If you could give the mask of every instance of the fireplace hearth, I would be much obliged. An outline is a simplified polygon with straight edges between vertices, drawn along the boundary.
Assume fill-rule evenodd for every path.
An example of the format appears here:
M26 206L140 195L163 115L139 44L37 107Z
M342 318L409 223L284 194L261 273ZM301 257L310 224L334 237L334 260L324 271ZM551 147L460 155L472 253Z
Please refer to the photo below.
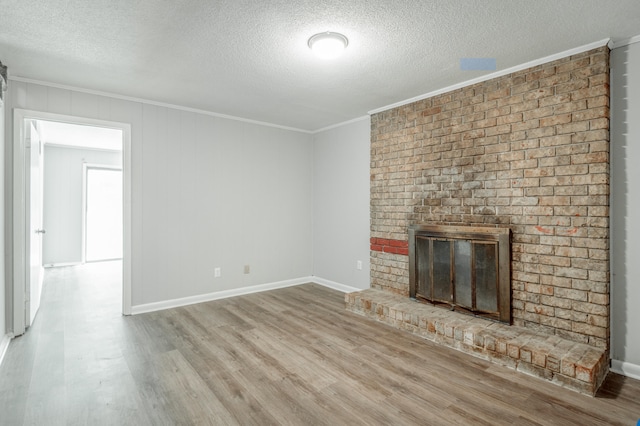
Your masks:
M511 323L510 292L510 275L511 252L510 248L511 232L509 228L431 225L411 225L409 229L409 263L410 297L420 301L427 302L465 313Z

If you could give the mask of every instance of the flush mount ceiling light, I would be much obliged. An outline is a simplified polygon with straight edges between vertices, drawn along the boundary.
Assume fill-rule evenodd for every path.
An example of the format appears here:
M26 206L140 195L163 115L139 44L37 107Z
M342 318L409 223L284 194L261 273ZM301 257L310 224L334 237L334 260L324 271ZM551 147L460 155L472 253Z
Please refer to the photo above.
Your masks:
M325 32L316 34L309 38L308 43L309 48L319 57L323 59L333 59L338 57L348 45L348 40L344 35L334 32Z

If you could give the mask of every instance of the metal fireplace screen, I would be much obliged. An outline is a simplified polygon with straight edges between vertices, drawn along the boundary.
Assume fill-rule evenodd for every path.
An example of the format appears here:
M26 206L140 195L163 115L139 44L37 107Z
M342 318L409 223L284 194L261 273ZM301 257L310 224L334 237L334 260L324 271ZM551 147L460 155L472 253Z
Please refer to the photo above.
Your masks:
M411 225L409 229L410 296L415 299L432 303L448 305L452 309L509 323L511 322L510 296L510 274L511 253L510 246L511 234L509 228L495 228L456 226L424 225Z

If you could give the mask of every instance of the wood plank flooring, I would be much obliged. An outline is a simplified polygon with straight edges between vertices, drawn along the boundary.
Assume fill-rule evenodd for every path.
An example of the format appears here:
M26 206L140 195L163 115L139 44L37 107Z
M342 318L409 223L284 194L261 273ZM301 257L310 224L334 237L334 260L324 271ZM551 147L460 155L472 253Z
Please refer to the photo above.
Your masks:
M0 371L0 425L437 425L460 424L496 425L507 424L532 425L635 425L640 417L640 382L611 373L595 399L553 385L443 347L346 311L341 293L312 284L130 317L120 316L119 263L113 262L47 270L42 308L32 329L12 342Z

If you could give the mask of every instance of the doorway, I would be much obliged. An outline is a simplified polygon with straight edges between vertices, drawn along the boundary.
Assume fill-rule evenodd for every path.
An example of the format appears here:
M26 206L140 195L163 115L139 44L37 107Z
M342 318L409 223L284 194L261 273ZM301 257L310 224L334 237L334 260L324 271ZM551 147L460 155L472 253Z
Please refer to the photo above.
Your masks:
M60 150L64 147L81 152L96 152L109 151L108 147L95 144L95 138L86 138L87 132L117 133L120 159L119 174L120 178L117 183L111 182L112 190L114 184L119 185L119 199L114 208L120 212L115 215L120 217L118 228L119 236L112 238L111 249L107 255L122 259L122 314L127 315L131 314L131 269L130 264L131 230L130 128L128 124L89 119L27 110L15 109L14 111L13 200L13 335L21 335L31 323L35 312L28 312L27 306L31 306L32 273L29 268L32 256L30 250L33 237L30 227L31 210L29 201L32 197L33 187L30 183L34 175L33 166L30 162L33 145L27 142L29 128L35 123L45 149L45 159L49 148ZM51 205L66 208L68 213L57 212L65 217L67 213L78 216L77 222L79 230L79 258L70 257L69 264L80 264L92 259L104 258L105 253L97 252L94 246L88 260L86 256L85 224L82 199L90 200L84 193L86 188L85 175L90 168L86 167L87 162L83 157L83 164L62 164L78 176L77 190L71 190L74 183L62 184L65 191L60 191ZM63 226L46 227L52 223L45 220L43 245L46 254L47 242L54 238L58 232L59 241L71 241L74 234L67 232ZM66 134L64 141L55 140L53 128L65 128L71 132ZM66 193L78 196L77 204L68 200ZM47 205L47 189L43 188L45 210ZM90 215L88 223L95 221L95 215ZM120 246L116 253L113 249L114 244ZM90 242L95 246L95 238L91 237ZM104 167L95 171L110 169Z
M85 164L83 168L84 186L83 208L84 262L95 262L122 259L122 239L123 233L122 210L122 169L101 165Z

